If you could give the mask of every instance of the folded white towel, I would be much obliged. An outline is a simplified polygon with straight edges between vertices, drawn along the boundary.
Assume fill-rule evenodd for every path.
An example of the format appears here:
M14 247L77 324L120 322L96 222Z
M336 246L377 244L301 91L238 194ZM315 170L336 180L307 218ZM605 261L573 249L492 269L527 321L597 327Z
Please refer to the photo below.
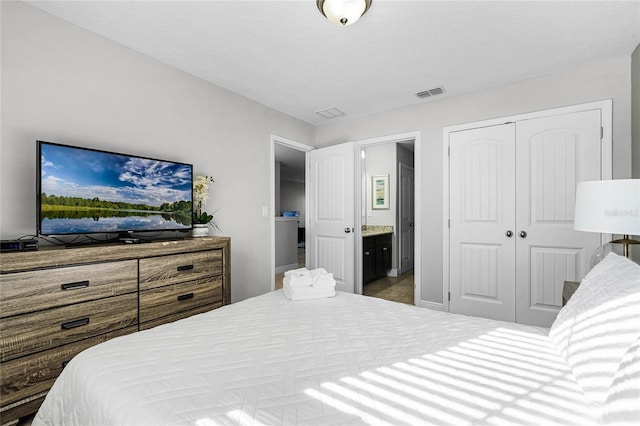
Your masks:
M308 287L294 287L286 286L288 290L292 296L304 296L323 295L329 293L335 292L335 288L317 288L312 286ZM283 288L285 287L283 284Z
M304 268L293 269L285 271L284 275L286 276L290 276L294 274L301 273L305 273L307 272L312 273L307 268L303 267Z
M283 287L283 292L286 297L292 301L309 300L332 297L336 295L335 289L314 289L311 287L297 287L293 288L285 284Z
M319 276L314 280L313 284L313 288L335 288L336 284L336 282L334 278L332 273L326 273Z
M293 288L300 288L311 287L313 283L312 280L304 278L300 278L284 277L283 282L283 284L286 284Z
M310 270L310 273L313 280L315 282L319 277L327 274L327 271L323 268L318 268L316 269Z
M290 287L302 287L311 286L313 283L313 279L311 274L309 270L305 268L298 268L300 269L286 271L285 276L283 282L288 283Z

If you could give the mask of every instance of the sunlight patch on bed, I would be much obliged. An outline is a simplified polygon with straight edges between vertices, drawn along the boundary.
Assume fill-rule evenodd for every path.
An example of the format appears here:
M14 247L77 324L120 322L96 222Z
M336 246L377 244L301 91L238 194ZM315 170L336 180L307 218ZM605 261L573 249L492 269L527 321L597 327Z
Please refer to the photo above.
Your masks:
M228 411L227 416L236 422L240 426L267 426L253 417L247 414L240 410L236 410ZM199 424L195 426L200 426Z
M392 422L418 424L428 421L456 424L480 422L497 425L518 422L544 421L550 414L569 423L578 419L582 401L572 395L566 371L558 367L558 355L549 345L546 336L499 328L440 351L426 354L361 372L356 375L342 377L339 381L325 382L320 385L321 389L306 389L305 394L341 411L358 416L367 423L384 423L387 418Z
M344 402L336 399L314 389L306 389L303 393L317 400L342 412L355 415L361 418L366 424L377 424L382 423L382 420L370 414Z
M320 385L325 389L337 394L366 407L371 410L377 411L386 416L397 420L412 424L418 424L425 422L419 418L383 402L383 399L374 399L368 396L364 393L355 391L335 383L330 382Z
M199 419L195 421L194 426L221 426L221 423L217 422L214 420L210 418L202 418L204 419Z
M435 393L422 392L414 388L412 392L408 392L403 386L394 385L393 381L366 372L361 374L365 378L376 381L381 384L392 388L396 393L370 383L361 380L348 377L341 380L348 384L370 392L375 395L385 398L397 404L419 412L423 415L432 416L437 412L437 417L444 421L455 421L459 419L433 406L421 403L422 401L437 404L443 407L447 407L463 413L469 417L478 418L482 417L482 412L471 407L458 403L454 400L440 396ZM417 399L412 399L397 392L398 391L404 392Z
M506 385L498 381L490 379L485 376L481 376L465 371L456 371L455 369L443 370L436 364L430 365L425 363L424 368L419 368L414 365L403 363L397 363L392 366L397 369L417 376L424 377L424 383L437 380L446 386L455 387L459 389L464 389L478 393L494 399L508 402L513 399L509 393L522 393L523 389ZM504 393L499 391L500 387L508 393ZM409 360L413 362L417 360ZM438 373L439 369L442 373Z

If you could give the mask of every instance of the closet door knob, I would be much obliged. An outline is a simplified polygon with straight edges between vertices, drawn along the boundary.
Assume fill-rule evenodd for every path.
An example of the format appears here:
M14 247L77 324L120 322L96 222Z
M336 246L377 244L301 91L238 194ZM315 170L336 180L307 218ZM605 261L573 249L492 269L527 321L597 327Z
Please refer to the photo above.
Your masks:
M511 230L507 230L509 231L506 231L505 235L510 238L513 236L513 232Z
M522 238L526 238L527 234L525 231L521 231L519 234L520 237Z

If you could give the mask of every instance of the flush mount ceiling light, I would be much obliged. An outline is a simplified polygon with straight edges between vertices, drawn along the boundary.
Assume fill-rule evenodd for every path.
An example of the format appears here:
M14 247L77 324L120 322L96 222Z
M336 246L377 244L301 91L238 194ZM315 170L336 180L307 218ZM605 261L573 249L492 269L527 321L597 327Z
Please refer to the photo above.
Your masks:
M317 0L317 6L321 13L331 22L337 25L347 26L356 22L368 10L371 5L372 0Z

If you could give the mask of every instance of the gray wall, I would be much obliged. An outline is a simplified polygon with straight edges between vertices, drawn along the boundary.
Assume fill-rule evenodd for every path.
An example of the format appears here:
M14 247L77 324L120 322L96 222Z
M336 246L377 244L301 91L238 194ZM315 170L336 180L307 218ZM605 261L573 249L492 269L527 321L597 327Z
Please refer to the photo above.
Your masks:
M632 139L633 143L632 152L632 162L633 168L632 177L635 178L640 179L640 45L638 45L632 55L631 73L632 97Z
M286 180L280 180L280 189L281 197L279 214L283 211L299 211L300 213L299 222L303 227L305 223L305 182L297 182Z
M441 303L442 282L442 128L451 125L610 98L614 101L614 178L631 177L631 57L618 58L551 75L464 95L433 100L388 112L330 123L316 128L221 88L54 17L21 2L0 2L1 13L2 97L0 144L0 237L4 239L35 233L35 140L40 139L185 162L194 163L195 173L215 176L207 211L220 208L215 220L232 239L232 300L237 301L270 290L270 217L262 218L261 207L270 205L269 177L270 135L275 134L310 145L322 146L412 131L421 131L421 157L415 159L422 169L421 219L422 229L422 299ZM639 54L637 49L633 56L634 86L638 87ZM635 137L634 172L638 178L639 137ZM639 96L634 92L634 117L638 117Z
M312 126L209 83L45 13L24 3L2 1L1 6L1 38L2 94L0 158L0 236L4 239L35 233L36 215L35 193L36 139L192 163L196 174L213 175L217 181L212 185L207 211L221 209L215 216L217 222L232 239L232 300L236 301L270 291L270 218L262 218L262 206L270 206L269 176L270 138L272 133L308 144L312 143L314 130Z
M583 67L550 75L463 95L431 100L417 105L378 114L335 122L318 127L316 131L316 146L321 147L348 141L354 141L419 130L421 137L420 158L415 158L421 169L421 216L415 220L421 220L422 232L421 259L415 259L421 266L421 300L442 303L442 272L443 252L442 206L443 178L442 151L443 127L453 125L605 99L613 98L613 144L614 178L631 177L631 58L624 57L613 59Z
M396 145L392 143L374 145L365 147L366 152L365 165L366 174L365 199L365 209L367 217L363 219L363 224L372 225L395 226L397 211L397 159ZM372 177L379 175L389 175L389 209L373 209L372 181Z

